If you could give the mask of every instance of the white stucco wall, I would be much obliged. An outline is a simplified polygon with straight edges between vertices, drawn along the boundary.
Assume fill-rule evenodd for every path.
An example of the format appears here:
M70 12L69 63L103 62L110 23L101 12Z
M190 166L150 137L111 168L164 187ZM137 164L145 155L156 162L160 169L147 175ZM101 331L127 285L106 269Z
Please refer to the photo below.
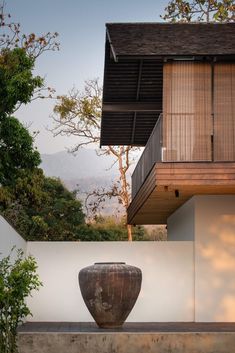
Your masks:
M0 259L3 257L8 256L10 252L14 245L17 249L23 249L21 250L26 251L26 242L14 229L1 215L0 217Z
M235 196L231 195L221 195L219 196L213 195L211 196L198 196L194 197L195 205L195 317L196 321L220 321L224 322L235 321Z
M33 316L30 320L37 321L93 321L82 299L78 285L78 273L80 269L95 262L112 261L123 261L129 264L137 266L142 269L143 277L142 290L135 306L127 321L138 321L142 322L149 321L194 321L194 277L193 254L193 242L178 242L135 242L131 243L125 242L28 242L28 252L36 257L39 267L38 271L44 286L38 293L28 300Z
M195 321L200 322L235 322L235 195L204 195L202 196L195 196L187 202L172 215L168 218L168 239L173 240L183 240L194 239L195 289Z
M92 321L91 317L83 302L78 285L77 276L80 269L95 262L110 261L123 261L141 268L143 275L142 290L128 321L188 321L207 322L222 321L226 322L235 321L235 196L229 195L195 196L173 214L168 222L171 240L167 242L33 242L27 243L27 253L35 256L39 266L38 271L44 286L28 300L33 316L32 321ZM0 251L3 256L7 256L14 245L18 248L26 249L26 243L4 219L0 216Z
M167 239L171 241L193 241L194 239L195 223L195 209L194 205L195 203L194 198L192 198L189 200L174 212L167 220Z

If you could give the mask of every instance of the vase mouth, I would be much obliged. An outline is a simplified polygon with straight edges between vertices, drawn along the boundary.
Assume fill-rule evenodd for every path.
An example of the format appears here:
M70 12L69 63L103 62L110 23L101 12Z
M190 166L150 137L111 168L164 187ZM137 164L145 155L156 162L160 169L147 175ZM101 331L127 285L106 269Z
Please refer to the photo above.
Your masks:
M93 264L96 265L110 265L123 264L127 264L124 262L97 262Z

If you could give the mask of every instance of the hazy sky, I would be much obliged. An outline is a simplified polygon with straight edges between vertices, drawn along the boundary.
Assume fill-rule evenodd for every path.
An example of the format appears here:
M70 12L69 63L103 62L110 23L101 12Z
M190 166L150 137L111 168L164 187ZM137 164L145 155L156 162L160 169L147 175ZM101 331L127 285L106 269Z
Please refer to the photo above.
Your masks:
M61 47L59 52L46 52L37 60L35 73L45 76L47 85L55 88L58 94L64 94L74 86L82 89L84 80L99 77L102 84L104 58L105 22L161 22L160 16L168 2L167 0L86 0L7 0L6 10L11 13L13 19L21 24L23 32L40 34L50 31L59 33L59 39ZM76 143L76 138L54 138L44 127L53 125L50 116L53 106L53 101L40 100L20 109L16 115L19 119L27 124L32 123L30 130L40 130L36 140L36 145L41 153L53 153L64 149Z

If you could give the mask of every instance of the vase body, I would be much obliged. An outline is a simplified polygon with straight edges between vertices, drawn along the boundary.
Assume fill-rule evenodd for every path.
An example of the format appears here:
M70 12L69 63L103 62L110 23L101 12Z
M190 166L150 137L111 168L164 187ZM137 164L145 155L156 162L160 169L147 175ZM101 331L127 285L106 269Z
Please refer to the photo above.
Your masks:
M142 276L141 270L139 268L121 263L115 262L117 263L96 263L93 265L82 269L79 273L79 284L83 298L88 309L99 327L104 328L116 328L121 327L124 322L131 311L138 297L141 288Z

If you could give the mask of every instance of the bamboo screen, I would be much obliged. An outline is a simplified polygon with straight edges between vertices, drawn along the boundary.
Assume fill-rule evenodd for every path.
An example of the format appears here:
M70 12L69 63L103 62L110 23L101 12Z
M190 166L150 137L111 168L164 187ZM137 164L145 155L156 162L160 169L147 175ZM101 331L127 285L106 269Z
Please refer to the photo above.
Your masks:
M163 88L163 161L211 161L211 138L212 130L211 107L211 68L210 64L202 63L186 62L165 63L163 74L164 79Z
M217 63L214 67L214 161L235 161L235 64L230 63L222 64Z

